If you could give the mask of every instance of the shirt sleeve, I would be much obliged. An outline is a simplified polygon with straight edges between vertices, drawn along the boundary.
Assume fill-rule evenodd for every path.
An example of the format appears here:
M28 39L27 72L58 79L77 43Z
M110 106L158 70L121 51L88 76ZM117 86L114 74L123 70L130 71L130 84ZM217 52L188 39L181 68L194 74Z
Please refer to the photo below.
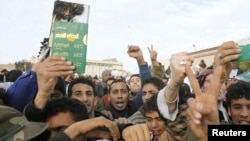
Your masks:
M168 104L165 99L164 92L166 88L165 86L163 89L159 91L157 98L157 104L160 112L162 116L166 119L173 121L175 120L178 113L178 107L179 97L177 94L177 101L176 103L175 101L176 105L171 105L173 104L168 105ZM169 106L174 106L177 108L171 113L169 112L170 111L168 110L172 108Z
M139 70L140 74L141 82L144 82L146 78L147 79L152 77L152 76L149 68L147 63L146 63L142 65L139 65ZM139 109L139 107L143 104L142 99L142 89L140 88L136 95L131 101L133 102L137 109Z
M35 107L34 102L33 100L32 102L31 102L25 106L24 110L23 112L26 117L29 121L34 121L39 122L45 119L45 115L44 110L39 109Z

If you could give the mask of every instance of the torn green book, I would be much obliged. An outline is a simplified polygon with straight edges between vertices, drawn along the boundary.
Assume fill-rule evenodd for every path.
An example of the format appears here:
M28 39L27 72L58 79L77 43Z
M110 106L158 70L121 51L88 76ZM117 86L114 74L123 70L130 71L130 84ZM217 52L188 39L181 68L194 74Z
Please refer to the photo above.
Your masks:
M49 43L49 47L51 47L50 55L53 56L60 56L64 57L68 60L71 61L76 68L74 73L84 73L85 71L87 51L88 29L88 25L89 11L90 7L89 5L69 2L61 1L55 1L54 3L54 7L51 27L50 34Z

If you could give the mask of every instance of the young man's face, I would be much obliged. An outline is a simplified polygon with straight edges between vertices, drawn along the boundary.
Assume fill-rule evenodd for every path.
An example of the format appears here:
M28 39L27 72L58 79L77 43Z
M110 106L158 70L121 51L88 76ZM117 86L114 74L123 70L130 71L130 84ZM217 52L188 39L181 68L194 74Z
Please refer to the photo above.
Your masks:
M140 89L141 85L141 80L139 76L134 76L130 79L129 83L130 89L131 92L135 93Z
M232 123L235 124L248 124L249 126L250 122L250 100L247 100L247 99L243 97L244 98L236 99L232 99L231 104L229 107L228 112L229 116L233 117L232 118Z
M142 99L143 103L144 103L153 96L153 95L158 93L159 92L157 88L157 87L152 84L148 83L148 84L143 85L142 92Z
M49 127L48 128L51 134L50 133L50 138L52 138L57 135L60 131L63 131L72 124L76 122L75 121L72 117L71 113L69 112L62 112L58 113L58 114L47 119L47 121L49 125ZM86 139L82 136L80 136L76 137L73 141L82 141Z
M202 87L202 90L205 94L207 92L211 85L211 81L213 77L213 74L208 74L205 79L204 83Z
M80 101L84 104L85 104L86 107L90 118L92 118L94 115L94 110L97 100L95 96L94 95L94 91L92 87L90 85L81 83L79 83L75 84L72 88L72 93L71 98L72 98L76 99Z
M157 111L153 111L149 112L146 112L145 114L146 116L146 120L148 121L146 121L149 131L153 133L154 137L158 140L160 136L165 130L165 123L159 115Z
M202 91L205 93L210 89L211 85L211 81L213 78L213 74L210 74L206 76L204 83L202 87ZM225 98L226 89L227 89L225 84L224 82L221 86L220 91L218 95L218 100L224 100Z
M124 82L115 82L117 83L113 83L110 88L109 99L110 97L110 102L115 109L119 111L124 110L126 108L129 101L129 94L127 86Z

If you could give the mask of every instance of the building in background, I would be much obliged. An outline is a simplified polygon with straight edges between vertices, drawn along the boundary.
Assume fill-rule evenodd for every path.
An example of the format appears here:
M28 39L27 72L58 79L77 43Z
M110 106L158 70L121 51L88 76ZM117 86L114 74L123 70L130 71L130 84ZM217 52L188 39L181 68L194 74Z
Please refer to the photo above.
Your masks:
M130 76L132 74L131 73L123 69L123 63L118 61L116 58L108 58L110 59L99 60L95 60L87 59L86 66L86 71L84 75L98 76L100 78L102 71L106 69L111 69L112 71L112 75L117 76L121 76L126 78ZM191 52L188 54L194 57L193 68L194 69L199 64L202 59L205 61L207 67L213 64L214 59L214 55L215 55L219 47L220 46L215 46L217 47L213 47L196 51L196 48L194 52ZM0 70L5 69L9 70L14 69L15 69L15 67L14 63L12 64L8 63L10 64L0 64ZM159 60L159 62L161 62L164 67L165 71L168 68L169 64L169 59L165 59L163 60ZM250 42L250 37L246 38L244 38L238 41L239 44L249 44ZM33 57L29 60L33 63L37 62L37 58L35 57Z
M125 77L130 76L130 73L123 69L123 63L119 62L116 58L108 58L110 59L98 60L93 60L87 59L86 64L86 70L84 74L83 75L97 76L96 75L100 78L101 74L103 70L108 69L112 70L112 75L116 77L116 76L118 77L120 76ZM0 70L6 69L9 70L15 69L15 65L14 63L11 63L7 64L0 64ZM37 59L33 57L30 60L31 63L33 64L37 62Z
M125 78L128 74L129 76L129 72L127 72L127 71L123 69L123 63L119 62L118 62L116 58L109 58L111 59L97 60L93 60L87 59L86 66L86 70L85 74L88 75L94 76L96 75L100 77L103 70L108 69L112 70L112 75L115 76L125 76Z
M215 47L214 47L201 50L197 51L195 51L188 54L194 57L193 67L194 65L194 67L198 65L199 65L200 61L203 59L205 62L207 66L207 67L213 64L215 54L216 54L219 47L219 46Z

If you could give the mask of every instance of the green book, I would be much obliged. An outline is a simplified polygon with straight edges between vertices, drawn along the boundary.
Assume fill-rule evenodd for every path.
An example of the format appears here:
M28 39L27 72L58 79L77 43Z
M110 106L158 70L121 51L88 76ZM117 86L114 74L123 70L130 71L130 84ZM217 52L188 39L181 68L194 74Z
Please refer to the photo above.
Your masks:
M237 69L238 70L237 75L238 75L248 70L249 68L250 70L250 40L243 40L241 41L237 41L240 43L238 43L241 50L240 57L239 55L238 59L232 62L233 68L233 69Z
M238 59L238 61L243 61L250 60L250 44L244 44L246 45L242 45L238 46L241 48L241 53Z
M86 60L87 50L88 28L88 24L90 5L69 2L63 1L56 1L55 0L54 5L51 28L50 32L49 41L49 47L51 47L50 55L53 56L57 56L55 55L61 56L67 58L67 60L71 61L76 68L74 73L83 73L85 72Z

